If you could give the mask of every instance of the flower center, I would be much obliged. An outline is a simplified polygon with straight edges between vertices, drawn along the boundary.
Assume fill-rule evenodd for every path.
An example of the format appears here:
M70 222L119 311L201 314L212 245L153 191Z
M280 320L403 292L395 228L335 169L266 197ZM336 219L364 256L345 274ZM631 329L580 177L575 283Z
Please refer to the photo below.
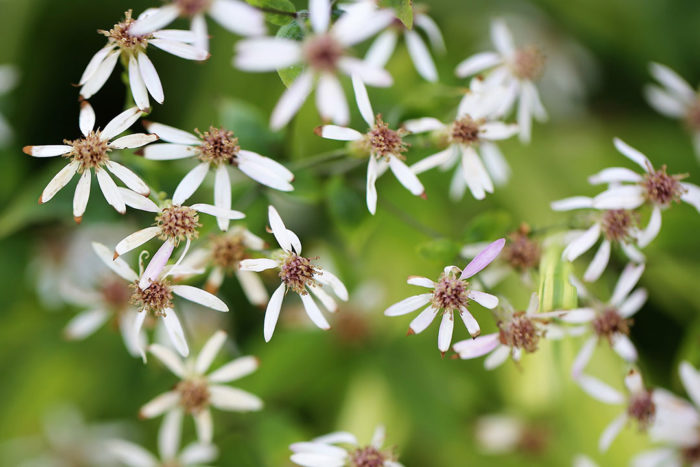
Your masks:
M212 0L174 0L174 2L179 9L182 16L192 17L201 12L209 8Z
M109 38L109 41L116 43L117 46L124 50L133 51L146 48L151 34L137 35L131 34L129 30L131 26L135 21L132 17L132 10L127 10L123 21L116 24L108 31L100 30L99 32Z
M123 282L125 281L110 278L101 287L100 292L105 303L113 310L121 310L125 308L129 302L132 294L128 285Z
M165 310L172 307L172 292L170 285L167 281L152 281L148 287L143 289L139 287L138 281L136 281L130 286L133 291L130 302L139 308L139 311L151 312L157 316L165 316Z
M693 446L687 447L682 450L682 457L686 464L691 465L695 465L696 462L700 461L700 443Z
M237 269L239 262L248 257L246 248L240 235L227 235L225 234L214 237L211 242L212 248L212 257L214 264L225 269L230 270Z
M545 60L544 54L536 47L532 46L528 46L517 50L511 64L512 70L516 77L523 80L535 81L540 78L544 70Z
M238 142L238 138L234 137L234 132L210 126L209 130L202 134L197 129L196 131L203 140L198 157L202 161L219 165L223 163L236 164L237 155L240 149Z
M443 274L433 291L432 303L435 308L447 310L459 310L467 305L468 301L467 290L467 285L466 281L450 277Z
M618 210L609 210L604 212L601 223L602 228L607 239L616 242L626 241L630 236L630 230L637 224L636 219L631 211L620 209Z
M666 206L673 202L680 202L680 198L686 191L680 183L681 180L687 177L687 174L668 175L666 172L667 166L663 165L660 170L654 171L646 174L641 184L646 191L645 195L648 200L655 204Z
M523 349L527 352L531 353L537 350L537 345L543 334L541 330L539 330L531 319L527 317L525 312L520 311L513 314L512 318L507 322L498 322L499 332L499 340L502 344L510 347Z
M189 413L196 413L204 409L209 405L210 395L206 381L202 380L184 380L177 384L175 389L180 395L180 405Z
M394 130L390 129L387 123L382 120L381 115L377 115L375 124L365 136L366 142L370 153L382 157L396 156L402 158L401 153L408 151L408 143L405 143L402 138L404 130Z
M91 131L86 137L73 140L64 140L64 143L72 146L73 150L64 156L69 158L80 163L79 172L100 167L109 160L108 154L111 150L108 146L108 141L103 140L100 135L100 132Z
M609 308L605 310L594 319L592 323L595 333L600 337L604 337L611 341L614 334L621 334L628 335L629 333L632 320L623 318L618 312L616 308Z
M309 38L305 43L303 49L303 54L308 64L317 71L332 72L336 72L338 60L343 56L344 50L343 46L329 34L323 34Z
M451 142L470 145L479 143L479 139L480 121L474 120L470 115L466 115L460 119L455 121L451 126L449 136L450 143Z
M358 448L350 454L351 467L382 467L387 459L387 456L376 448L371 446L365 446L367 447Z
M198 212L190 207L173 205L168 207L163 208L156 218L156 224L160 229L159 239L166 240L170 239L178 243L185 239L193 239L198 237L198 228L202 226L198 221Z
M541 250L539 244L535 241L529 238L530 229L528 225L522 224L518 230L509 234L510 242L504 251L504 258L513 268L522 271L535 267L540 263Z
M284 261L280 269L279 276L287 287L302 295L307 293L306 286L312 286L316 285L316 281L313 276L316 270L309 259L295 254L290 254Z
M644 391L640 394L636 394L631 399L627 411L628 415L632 418L637 419L640 429L645 429L650 425L654 418L655 412L655 405L652 399L652 391Z

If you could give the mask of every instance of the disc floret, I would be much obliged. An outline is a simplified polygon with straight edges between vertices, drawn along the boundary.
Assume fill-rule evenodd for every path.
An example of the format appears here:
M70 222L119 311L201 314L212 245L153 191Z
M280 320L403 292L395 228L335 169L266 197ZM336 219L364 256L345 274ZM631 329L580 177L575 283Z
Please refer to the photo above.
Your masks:
M308 294L306 286L316 286L317 282L314 275L319 273L319 269L313 266L310 259L293 253L290 253L284 260L280 267L279 277L288 288L301 295Z
M517 270L524 271L537 267L539 265L541 254L541 249L539 244L530 238L530 227L526 224L522 224L517 231L513 232L509 235L510 242L504 249L503 255L505 260L512 267Z
M132 9L125 11L124 20L116 24L108 31L100 30L99 32L109 38L109 41L115 43L120 49L134 53L145 50L148 44L151 34L136 35L131 33L130 29L135 21L132 17Z
M205 379L188 379L180 382L175 386L175 391L179 393L180 397L180 404L187 413L195 414L207 408L210 403L210 394L207 382Z
M203 141L199 151L198 158L203 162L212 163L218 166L225 163L230 164L237 165L237 157L238 153L241 149L237 139L232 131L227 130L210 126L208 130L202 133L198 130L195 130Z
M304 43L302 51L304 57L309 66L317 71L333 73L337 71L339 61L343 56L345 51L343 45L339 42L330 34L323 34L311 37Z
M499 332L499 339L500 343L508 347L522 349L529 353L536 352L540 338L545 334L524 311L520 311L513 314L509 320L498 322Z
M143 289L139 287L138 280L131 285L133 291L130 302L139 308L139 311L150 312L157 316L163 317L166 313L166 309L173 308L172 300L173 296L169 281L163 280L156 280L151 282L149 286Z
M382 119L381 114L377 114L373 127L365 134L364 143L368 152L379 157L389 158L391 155L404 159L402 154L408 150L409 144L403 141L403 137L408 133L404 129L395 130L391 129L387 123Z
M438 309L449 310L455 310L459 311L462 307L466 307L468 303L468 282L457 278L452 274L445 274L443 273L434 288L432 299L433 306Z
M535 81L539 79L543 74L545 63L545 56L540 49L534 46L527 46L517 50L511 64L512 70L515 76L522 80Z
M477 120L467 114L452 123L453 124L449 127L448 142L467 145L477 145L480 141L479 133L481 124L485 123L485 120L481 119Z
M662 206L668 206L673 202L680 203L681 197L687 190L681 185L680 180L686 178L688 174L667 175L667 166L663 165L659 170L648 169L648 173L645 174L641 184L645 191L644 195L646 199L654 204Z
M202 226L199 222L198 213L195 209L185 206L171 205L163 208L156 218L156 224L160 229L160 233L159 237L163 240L170 240L175 242L176 244L186 239L192 240L198 238L198 228Z
M602 216L601 225L602 229L605 236L608 240L616 242L621 242L629 240L631 238L632 230L637 226L637 220L633 212L625 209L607 210Z
M79 164L78 172L82 173L85 170L102 167L109 159L108 153L112 150L109 146L109 142L101 137L100 130L96 131L90 131L85 137L74 140L64 140L65 144L72 146L72 150L63 156L71 159Z
M237 269L240 261L249 257L245 244L241 235L230 235L224 234L213 237L211 241L212 260L215 265L229 271Z
M622 317L616 308L611 307L606 309L595 318L592 323L593 329L597 336L606 338L611 344L613 336L617 334L629 335L632 320L627 319Z

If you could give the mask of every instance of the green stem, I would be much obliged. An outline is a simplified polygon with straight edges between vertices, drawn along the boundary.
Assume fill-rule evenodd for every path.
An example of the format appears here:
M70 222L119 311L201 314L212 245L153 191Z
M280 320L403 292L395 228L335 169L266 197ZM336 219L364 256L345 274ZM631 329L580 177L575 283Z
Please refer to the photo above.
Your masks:
M347 155L347 150L343 148L323 153L318 154L314 156L304 159L294 163L290 164L290 170L297 170L311 167L325 163L346 155Z
M430 227L423 224L418 221L389 201L382 200L381 204L384 208L406 224L423 234L429 237L436 239L446 238L446 236Z

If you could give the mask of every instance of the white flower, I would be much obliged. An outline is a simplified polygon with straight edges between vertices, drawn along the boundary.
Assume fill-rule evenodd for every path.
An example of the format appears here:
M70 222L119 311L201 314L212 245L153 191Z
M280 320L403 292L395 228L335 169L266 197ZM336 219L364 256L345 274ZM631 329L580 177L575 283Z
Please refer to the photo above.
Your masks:
M184 360L167 348L156 344L150 345L149 350L181 380L173 389L158 396L140 408L140 416L144 418L153 418L166 413L163 423L170 425L169 431L180 434L184 413L192 414L199 442L210 444L213 436L213 425L210 407L226 411L236 411L243 412L260 410L264 403L256 396L240 389L222 384L232 382L248 375L257 370L259 363L255 357L247 356L237 358L211 372L207 373L216 356L228 337L224 331L217 331L209 339L202 348L198 356Z
M311 441L293 443L290 447L293 453L290 459L294 464L306 467L363 467L367 466L380 467L402 467L395 454L390 451L381 449L385 439L385 429L381 425L376 428L369 446L360 446L354 434L347 432L335 432L316 438ZM338 445L347 445L344 448Z
M447 266L437 283L427 278L418 276L409 276L407 284L433 289L432 293L426 293L409 297L392 305L383 312L387 316L400 316L414 311L424 306L429 305L409 324L409 334L420 333L430 325L439 312L443 312L438 337L438 348L443 355L449 348L451 343L454 325L454 312L459 313L470 335L474 337L478 336L480 332L479 324L467 308L468 302L472 300L489 309L495 308L498 304L498 298L490 294L478 291L469 286L467 280L489 265L498 255L505 244L505 239L499 239L488 246L467 265L463 272L457 266Z
M638 244L642 249L646 246L657 236L661 226L661 210L669 207L671 203L683 201L694 206L700 213L700 187L691 183L680 182L686 175L667 175L665 164L659 170L655 170L646 156L615 137L614 143L617 150L644 169L644 174L640 175L629 169L617 167L606 169L588 178L591 184L609 184L608 189L593 198L593 207L597 209L635 209L645 204L652 205L652 212L648 225L640 234L638 238Z
M564 335L564 331L558 326L549 322L554 318L562 318L563 312L538 313L539 299L537 293L533 293L526 311L515 312L508 303L504 302L503 310L499 310L497 314L499 332L461 341L454 344L453 349L461 359L471 359L490 354L484 361L484 366L487 370L491 370L499 366L506 361L509 356L516 362L520 361L523 352L531 353L535 352L541 339L561 339Z
M544 55L537 48L530 46L516 49L512 36L505 23L500 20L493 20L491 26L491 39L497 51L479 53L468 58L457 66L456 73L458 77L466 77L492 69L484 81L484 86L488 88L495 87L504 87L506 92L501 95L501 103L498 113L504 115L509 113L518 99L517 119L521 141L529 143L531 135L531 121L533 117L540 121L547 120L547 114L540 100L539 94L534 83L541 75L544 67Z
M273 293L267 306L264 322L264 337L266 342L270 341L274 332L279 316L283 299L289 289L298 294L309 317L315 325L322 329L327 330L330 326L316 303L309 293L315 295L328 311L333 312L337 311L337 303L321 286L329 286L336 296L344 301L348 301L348 292L344 285L335 275L313 264L309 258L301 256L302 247L299 239L293 231L287 229L277 211L273 206L269 206L268 213L271 230L282 250L281 254L277 255L273 258L245 259L240 262L240 270L245 271L253 271L258 272L279 267L279 273L282 283Z
M376 119L364 85L358 76L353 75L352 79L359 110L364 120L370 127L365 134L350 128L333 125L324 125L317 130L323 138L352 142L363 152L369 153L366 187L366 200L369 212L374 215L376 211L377 195L375 184L378 177L382 176L389 167L400 183L414 195L425 198L425 189L417 177L403 161L404 157L402 153L407 150L407 145L403 141L404 131L400 130L391 130L378 114Z
M48 157L63 156L71 161L49 182L39 198L39 203L46 203L71 180L76 173L81 173L75 192L73 203L73 215L76 222L80 222L88 202L91 182L91 170L94 170L100 188L107 202L120 213L124 214L126 206L120 190L107 172L107 169L129 188L140 195L149 196L150 189L143 180L128 168L110 159L109 151L129 148L137 148L158 139L157 135L140 133L126 135L116 139L112 139L122 133L140 118L142 112L136 107L129 108L115 117L102 129L94 130L95 120L95 112L88 102L82 101L79 119L79 126L83 137L72 141L65 140L63 145L25 146L22 151L35 157Z
M79 81L81 98L88 99L99 91L108 79L120 57L126 65L131 93L137 107L144 111L150 108L149 94L159 103L163 103L164 95L161 82L157 72L146 52L148 46L152 45L174 55L191 60L206 60L209 56L208 52L192 45L197 38L193 32L181 30L163 30L134 33L132 29L136 21L131 16L131 10L127 10L124 21L115 24L111 30L99 32L108 38L108 43L91 58ZM148 10L138 17L138 21L146 22L148 18L154 14L155 10Z
M191 18L190 32L194 35L193 45L198 48L207 51L209 50L209 36L205 16L206 12L220 25L231 32L245 36L263 35L266 31L263 13L245 2L236 0L170 0L169 4L160 7L147 10L148 14L144 19L139 18L129 31L133 34L140 35L154 32L166 26L179 17Z
M413 19L414 29L408 29L396 16L395 10L391 8L380 8L373 11L373 15L386 15L385 11L389 10L393 18L387 29L376 37L369 48L365 57L366 61L379 67L385 67L395 49L399 37L403 36L410 57L418 73L427 81L435 83L438 79L438 73L427 46L416 29L420 28L426 34L431 46L443 54L445 50L444 40L438 26L432 18L414 8ZM372 0L360 0L356 3L368 2L377 3ZM357 4L348 7L354 8Z
M0 65L0 96L15 88L19 79L19 74L15 66L9 65ZM0 113L0 147L7 145L9 143L12 136L12 130L8 122L4 116Z
M656 63L650 63L649 68L651 74L662 86L648 85L644 88L645 96L650 105L660 113L668 117L683 120L686 126L692 135L696 156L700 162L700 94L694 89L678 74L666 66Z
M603 210L599 215L593 217L593 224L585 231L575 230L567 234L567 244L562 254L562 258L572 262L592 248L602 236L602 241L595 255L584 274L583 279L588 282L594 282L602 275L609 262L612 244L618 244L626 256L634 262L641 263L645 262L645 257L635 246L641 233L637 226L637 217L635 212L624 209ZM565 211L593 207L593 198L578 196L551 202L551 208L556 211Z
M640 310L646 301L648 294L644 288L640 288L632 292L640 278L645 268L644 264L638 265L629 263L622 272L617 282L612 295L607 303L602 303L590 294L581 283L572 276L569 281L576 287L579 297L587 302L589 306L567 311L561 320L573 324L584 324L572 333L578 335L584 334L589 336L580 350L572 366L572 377L578 381L591 358L600 340L605 339L616 353L626 361L631 363L637 360L637 352L635 347L628 336L631 324L630 318Z
M118 258L114 259L104 245L98 244L92 244L95 250L105 264L117 274L133 286L130 301L138 312L133 324L133 328L136 335L140 333L147 315L152 314L156 317L161 317L170 340L174 347L185 357L190 353L181 324L174 310L172 299L174 294L186 299L217 311L227 312L228 308L226 304L214 295L193 286L173 284L166 278L171 275L180 276L192 274L192 272L180 267L178 263L172 266L166 266L172 250L171 243L166 241L156 253L140 275Z
M216 293L223 282L226 275L231 273L235 274L245 295L252 304L260 306L266 305L269 297L262 281L258 275L250 271L241 270L239 265L242 260L251 258L251 252L259 252L266 247L265 242L242 226L235 226L231 230L211 237L206 248L198 248L191 251L181 264L186 269L198 269L213 266L205 284L205 289L211 293Z
M169 160L193 157L201 161L182 180L176 188L173 198L183 202L191 196L199 187L210 169L215 172L214 205L223 210L231 210L231 183L228 166L232 165L257 182L281 191L292 191L293 187L290 183L295 176L282 165L271 159L251 151L241 149L233 132L211 126L208 131L195 135L163 124L145 123L146 128L169 143L150 145L143 149L143 154L146 159L157 160ZM222 231L228 229L229 219L225 217L216 217Z
M504 184L509 178L510 168L494 141L510 138L518 132L518 125L508 124L496 119L493 112L502 94L502 90L484 87L478 79L472 81L472 89L464 97L460 103L455 121L449 124L445 124L434 118L427 117L405 122L405 128L414 133L432 131L436 132L448 142L447 148L416 163L411 168L414 173L420 173L438 166L444 171L457 166L450 187L450 196L454 201L462 198L467 186L475 199L485 199L486 192L492 193L494 189L491 177L499 184Z
M298 65L307 66L283 94L272 113L271 127L279 130L296 114L317 82L316 105L323 120L328 120L344 126L349 120L348 106L337 76L340 72L347 75L356 75L364 82L370 85L384 87L392 85L392 76L382 68L348 55L348 47L372 35L392 21L392 15L388 10L381 14L372 14L377 7L370 2L363 2L350 8L330 28L331 6L330 0L310 0L309 17L313 32L306 34L303 42L288 39L268 37L243 40L236 44L237 55L234 60L234 66L247 71L271 71Z

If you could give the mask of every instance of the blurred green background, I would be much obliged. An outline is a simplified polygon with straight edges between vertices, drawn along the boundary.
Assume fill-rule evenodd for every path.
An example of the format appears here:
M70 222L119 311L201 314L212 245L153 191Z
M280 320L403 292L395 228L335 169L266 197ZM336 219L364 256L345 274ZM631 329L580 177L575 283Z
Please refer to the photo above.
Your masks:
M364 204L364 162L347 171L332 164L299 169L301 160L342 146L322 140L310 131L319 124L312 98L285 131L274 135L264 128L271 110L284 88L275 73L245 74L230 66L236 38L209 20L212 58L200 65L157 51L151 55L163 82L166 99L148 118L185 129L230 125L244 146L285 162L297 175L293 194L271 193L244 182L234 188L234 207L246 211L248 228L272 241L264 229L267 203L275 203L289 227L297 232L310 255L317 254L347 283L352 298L332 319L333 330L324 333L307 324L296 299L286 300L275 336L268 345L262 339L263 313L247 303L235 279L228 278L220 293L233 311L221 317L208 310L187 310L185 320L205 320L228 331L233 340L219 360L250 354L260 356L261 368L239 384L265 400L265 410L255 414L215 413L215 441L222 451L217 466L288 466L289 444L338 429L352 430L367 442L376 423L384 423L403 464L417 466L569 464L576 453L588 454L602 465L621 465L649 443L633 426L625 430L606 455L597 454L597 436L622 408L602 405L588 397L571 382L567 372L582 339L572 339L553 346L545 344L518 367L509 362L494 372L485 372L481 361L442 360L436 348L437 324L418 336L405 337L410 317L386 318L381 313L388 305L418 291L404 282L410 273L436 278L446 264L464 265L453 250L466 242L472 221L484 212L503 211L507 226L480 241L503 236L524 221L536 228L566 224L570 216L550 211L549 201L579 194L596 194L585 177L605 167L630 164L610 144L616 135L648 155L655 165L668 164L670 173L689 173L691 182L700 183L700 174L688 136L679 123L658 115L642 98L649 60L668 64L693 84L699 82L700 3L690 0L619 0L492 2L435 0L428 10L444 33L448 53L436 56L442 85L427 85L415 72L402 42L388 65L396 84L390 89L369 89L374 108L394 124L425 114L447 119L459 101L454 66L470 54L489 49L489 18L500 15L536 23L556 45L569 40L588 50L590 60L578 61L579 71L588 77L588 97L567 107L543 90L552 121L535 125L530 146L507 140L501 147L514 172L510 183L480 203L467 196L457 204L447 199L446 174L436 170L422 175L429 199L414 198L389 175L378 180L378 215L370 217ZM138 12L158 2L111 0L0 0L0 63L16 63L22 75L17 90L0 98L0 109L15 127L15 141L0 153L0 441L39 435L44 414L57 405L73 403L89 421L131 422L131 438L153 449L160 420L137 421L138 407L175 383L174 377L154 360L147 366L125 353L119 334L107 326L83 342L65 342L61 330L78 309L41 297L37 291L49 270L66 252L66 241L77 231L114 245L118 237L104 237L105 226L130 232L151 222L149 216L131 211L123 218L108 207L95 187L82 226L75 226L70 215L73 183L47 205L37 206L36 198L63 162L30 158L20 151L26 144L55 144L78 136L76 83L92 54L105 42L94 30L110 28L129 7ZM681 358L700 364L700 216L688 205L675 206L664 214L662 233L646 251L649 263L640 283L650 291L649 301L636 318L630 335L640 352L640 366L648 383L683 393L676 374ZM540 443L498 456L485 454L475 439L475 423L479 416L503 412L521 418ZM157 190L172 191L190 162L156 163L126 153L121 157ZM122 108L125 90L117 72L91 101L102 126ZM589 371L619 388L626 366L604 345L600 345ZM522 310L531 291L513 275L497 291ZM606 299L625 262L617 256L595 288ZM485 332L496 328L486 309L476 307L475 314ZM416 139L409 163L431 151ZM212 329L191 335L190 347L197 350ZM210 185L195 195L201 202L211 202ZM459 322L454 341L468 336ZM186 422L185 443L193 438L192 425ZM90 257L89 241L84 239L82 255ZM353 106L354 126L364 127ZM214 230L213 219L204 219L205 229ZM47 276L68 273L58 267ZM581 273L587 259L575 264Z

